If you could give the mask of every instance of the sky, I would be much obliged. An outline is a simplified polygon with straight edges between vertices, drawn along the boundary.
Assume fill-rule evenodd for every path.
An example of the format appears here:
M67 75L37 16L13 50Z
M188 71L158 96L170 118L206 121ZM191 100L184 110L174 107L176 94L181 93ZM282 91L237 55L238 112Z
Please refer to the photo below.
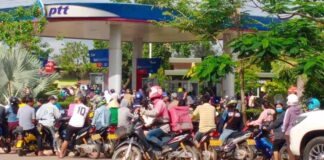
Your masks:
M56 54L60 53L60 49L63 48L63 47L66 42L81 41L84 43L91 49L93 48L92 41L90 40L67 39L59 40L59 41L54 38L42 38L43 42L48 42L50 45L54 50L54 54ZM20 6L28 6L34 3L36 1L34 0L0 0L0 9L5 8L10 8ZM263 12L259 9L255 7L255 5L251 2L247 2L249 3L246 3L245 7L240 10L245 11L246 11L252 15L262 16L266 16L267 14ZM64 3L69 2L67 3L80 2L105 2L109 3L111 1L109 0L42 0L44 4L57 3Z

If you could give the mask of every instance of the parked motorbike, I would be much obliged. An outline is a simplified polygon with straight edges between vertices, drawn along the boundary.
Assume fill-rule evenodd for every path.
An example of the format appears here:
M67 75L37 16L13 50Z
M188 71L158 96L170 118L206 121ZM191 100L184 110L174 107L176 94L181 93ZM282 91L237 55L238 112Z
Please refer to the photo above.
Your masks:
M162 149L155 146L146 140L143 129L144 123L143 119L138 115L133 118L132 127L129 132L125 132L124 135L118 134L121 143L117 146L113 155L112 159L117 160L131 160L152 159L156 160L163 159L171 159L169 160L178 159L187 159L198 160L199 157L196 151L193 147L192 140L190 133L184 133L171 135L170 137L164 137L163 140L167 143L164 143L173 149L165 153L160 150Z
M74 135L73 136L70 143L69 142L67 154L70 152L73 152L75 156L79 156L84 157L86 156L90 158L95 159L100 157L101 145L94 140L93 139L90 135L95 135L95 130L91 129L90 125L82 128L79 132ZM59 120L58 120L56 125L55 125L57 132L55 137L58 139L58 144L60 147L62 143L66 136L66 129L68 125L68 118L65 117Z
M222 143L221 147L216 147L217 153L217 158L224 159L248 160L252 160L256 157L255 156L253 148L256 143L254 139L252 137L252 132L248 131L249 130L245 129L244 128L242 132L235 132L231 134L225 142L221 142L220 140L214 142L216 146Z
M262 126L261 127L253 128L253 133L256 144L254 150L255 150L257 155L257 159L271 160L273 153L273 145L270 140L269 133L269 132L266 127ZM281 159L284 160L288 160L288 156L287 147L285 144L281 149L279 154L281 155Z

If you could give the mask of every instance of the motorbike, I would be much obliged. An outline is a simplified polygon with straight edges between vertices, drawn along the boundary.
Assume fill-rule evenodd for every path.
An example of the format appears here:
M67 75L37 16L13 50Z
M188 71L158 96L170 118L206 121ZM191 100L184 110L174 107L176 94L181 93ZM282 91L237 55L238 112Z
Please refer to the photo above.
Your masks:
M103 155L107 158L111 158L113 154L115 145L117 140L117 136L115 133L117 126L108 126L110 127L103 128L99 130L97 130L94 128L92 129L97 131L93 131L91 135L92 140L101 145L101 152L105 154Z
M191 133L186 132L184 133L170 135L169 137L164 137L163 140L172 150L163 153L161 149L155 146L146 140L143 129L144 125L144 120L138 115L133 118L132 122L132 126L130 131L125 131L124 134L118 134L119 140L120 138L120 143L116 147L112 159L117 160L128 160L155 159L153 160L166 159L170 160L187 159L198 160L199 157L195 149L193 148Z
M245 128L241 131L243 132L235 132L230 135L225 142L221 142L220 140L214 140L213 144L216 148L215 149L217 154L215 156L220 159L224 159L249 160L253 160L255 157L254 151L253 149L256 144L256 143L252 136L253 134Z
M74 153L75 156L79 156L84 157L86 156L92 159L96 159L100 157L101 145L94 140L91 136L91 135L95 135L95 130L91 129L91 127L89 126L85 126L77 133L71 138L71 143L69 143L68 148L67 154L70 152ZM56 130L57 130L55 138L57 138L58 144L58 146L62 146L61 145L64 140L66 136L66 129L68 125L68 119L70 118L65 117L59 120L58 120L55 126Z
M10 153L11 151L11 142L6 139L6 137L2 136L0 136L0 149L1 147L5 154L6 153Z
M23 131L23 129L17 126L16 131L18 133L16 146L18 155L21 156L23 156L29 153L33 153L33 152L37 155L38 153L37 140L35 136L33 134L26 131Z
M257 155L257 159L262 159L269 160L272 158L273 152L273 145L270 140L269 133L269 132L265 126L260 126L262 127L253 128L253 133L256 144L254 149ZM281 155L281 159L284 160L288 160L288 155L286 143L281 149L279 154Z
M201 153L200 158L200 159L205 160L216 160L217 158L217 153L215 149L221 145L220 142L219 140L218 142L219 135L219 131L218 133L215 129L211 129L211 130L204 134L196 147L197 147L200 153Z

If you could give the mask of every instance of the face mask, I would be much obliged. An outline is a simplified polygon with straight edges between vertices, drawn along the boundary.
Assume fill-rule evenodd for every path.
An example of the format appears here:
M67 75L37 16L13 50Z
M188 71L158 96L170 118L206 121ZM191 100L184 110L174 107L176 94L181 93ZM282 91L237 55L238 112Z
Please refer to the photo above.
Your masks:
M281 108L276 108L276 110L278 113L282 113L283 111L283 109Z

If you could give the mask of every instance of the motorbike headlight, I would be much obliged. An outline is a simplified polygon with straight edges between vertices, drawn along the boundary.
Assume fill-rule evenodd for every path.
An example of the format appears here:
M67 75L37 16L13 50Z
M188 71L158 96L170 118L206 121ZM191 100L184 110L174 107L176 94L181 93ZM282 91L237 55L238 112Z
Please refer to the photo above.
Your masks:
M302 122L303 120L307 118L307 116L298 116L296 120L293 124L293 126L295 126Z

